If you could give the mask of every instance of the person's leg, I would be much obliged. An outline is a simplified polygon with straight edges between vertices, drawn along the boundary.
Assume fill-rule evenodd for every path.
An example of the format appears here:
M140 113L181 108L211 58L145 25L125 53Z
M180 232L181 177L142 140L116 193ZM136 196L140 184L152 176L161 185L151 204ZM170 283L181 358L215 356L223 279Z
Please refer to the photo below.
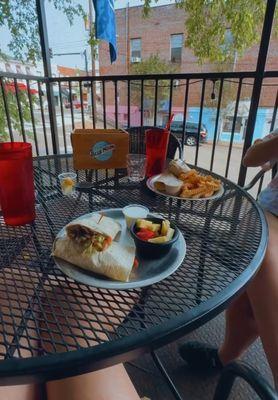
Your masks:
M93 297L85 298L80 290L73 283L71 288L62 286L53 288L52 292L45 292L45 296L42 301L43 305L41 325L41 342L44 349L48 354L54 351L51 342L55 343L55 352L66 352L65 344L70 349L76 348L77 343L84 347L93 346L109 340L108 336L110 332L114 332L132 308L136 300L127 296L125 302L119 298L122 303L120 308L116 304L118 292L104 292L99 304ZM58 400L62 399L73 400L139 400L139 397L123 365L119 364L102 370L65 379L48 382L46 386L48 400ZM77 303L73 296L78 296L80 305L76 307L68 305ZM53 331L50 337L49 330Z
M48 400L59 400L63 399L72 400L138 400L140 399L125 369L122 364L121 364L98 371L58 381L54 381L47 383L47 396Z
M40 399L38 389L38 387L34 385L30 384L31 385L26 385L10 386L0 387L0 400L38 400Z
M7 351L6 345L2 343L9 343L11 344L15 334L15 326L19 326L21 319L21 313L30 306L28 300L34 293L34 288L37 283L37 277L35 273L32 273L23 267L21 267L20 274L16 268L6 268L1 270L0 283L0 308L2 321L0 328L0 360L2 360ZM40 390L37 384L26 384L24 385L2 386L0 388L0 400L40 400ZM30 342L34 349L37 347L36 340L37 340L34 334L34 330L32 330L32 339L29 338L29 342L26 342L25 334L28 334L28 329L18 343L18 349L15 353L15 357L27 358L31 356L31 351L27 350ZM15 286L14 277L17 277L17 286ZM13 317L10 316L10 309L13 309ZM30 322L30 329L32 325Z
M258 332L256 323L247 293L245 292L236 298L226 312L226 317L225 336L224 341L218 351L218 355L222 364L224 365L241 356L242 353L255 341L258 336Z
M226 311L226 326L224 342L218 351L216 348L208 344L199 342L187 342L180 347L180 353L183 359L188 363L191 368L202 370L211 369L219 369L231 361L239 357L258 336L257 328L247 294L245 292L236 298Z
M266 214L269 226L269 242L265 258L259 272L248 287L247 291L259 332L267 358L272 371L276 386L278 388L278 218L273 216L270 214Z

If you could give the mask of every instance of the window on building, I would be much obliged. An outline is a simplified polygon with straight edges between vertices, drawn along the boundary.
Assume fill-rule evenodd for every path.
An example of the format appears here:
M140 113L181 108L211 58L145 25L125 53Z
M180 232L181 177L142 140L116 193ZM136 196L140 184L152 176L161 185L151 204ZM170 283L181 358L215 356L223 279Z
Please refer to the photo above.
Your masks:
M181 63L182 52L183 42L183 34L173 34L170 39L171 51L171 62L177 63Z
M13 72L12 69L11 64L9 63L5 63L5 66L6 72Z
M21 66L17 64L16 65L16 73L21 74L22 70L21 72Z
M28 66L25 67L26 73L27 75L31 75L31 68Z
M135 38L137 39L131 39L130 42L130 55L131 63L141 62L141 39L139 38Z
M232 132L233 121L233 117L227 116L224 121L223 128L222 130L225 132ZM242 117L236 117L235 128L235 133L239 133L241 132L242 122Z

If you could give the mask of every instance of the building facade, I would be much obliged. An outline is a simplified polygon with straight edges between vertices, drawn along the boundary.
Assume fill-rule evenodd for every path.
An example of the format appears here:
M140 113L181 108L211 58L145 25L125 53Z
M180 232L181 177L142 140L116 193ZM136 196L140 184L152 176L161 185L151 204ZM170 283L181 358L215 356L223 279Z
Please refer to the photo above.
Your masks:
M116 10L118 58L116 62L111 65L108 44L102 41L99 47L99 65L100 75L112 75L131 74L133 65L147 59L152 55L157 55L175 68L177 72L185 73L200 72L213 72L217 70L216 65L207 63L200 65L191 50L184 47L185 33L185 21L186 13L172 4L152 8L149 18L143 18L141 6L125 8ZM262 91L255 136L258 137L267 133L269 128L277 91L277 81L268 79L267 86ZM236 124L236 131L234 140L240 143L244 140L246 124L250 104L249 100L252 92L252 86L243 84L240 105L241 111ZM242 57L235 56L231 63L227 65L228 71L250 71L255 70L258 56L259 43L246 51ZM198 122L201 96L201 83L190 86L187 120ZM177 82L173 91L173 109L179 119L182 113L184 102L184 82ZM229 107L225 111L219 134L219 139L225 141L229 140L232 114L232 99L230 104L226 101L225 107ZM213 137L215 118L215 107L213 103L205 100L205 107L203 115L204 122L208 130L209 138ZM278 70L278 41L272 40L270 44L266 68L270 70ZM153 100L145 99L144 110L140 110L140 103L134 95L131 101L132 106L137 107L139 113L143 112L145 125L152 123L152 118L148 118L153 108ZM159 100L157 124L163 124L168 114L168 100ZM122 85L117 97L122 110L127 109L127 100L126 87ZM110 100L110 109L114 104L115 95L113 85L107 85L105 98ZM213 90L213 82L206 82L206 97L208 101ZM236 96L236 85L231 84L226 90L233 100ZM136 87L133 83L131 88Z

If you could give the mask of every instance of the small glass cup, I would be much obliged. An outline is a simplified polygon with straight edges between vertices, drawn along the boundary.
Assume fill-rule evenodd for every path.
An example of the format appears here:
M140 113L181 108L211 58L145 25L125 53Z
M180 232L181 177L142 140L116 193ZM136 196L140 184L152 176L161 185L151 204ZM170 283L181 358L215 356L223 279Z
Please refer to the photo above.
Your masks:
M58 175L58 177L61 187L62 193L67 196L72 194L75 188L77 180L77 174L72 172L66 172L68 173L63 173Z
M143 180L144 180L146 171L146 165L147 159L145 155L143 154L128 154L127 157L127 169L128 177L131 182L139 182Z

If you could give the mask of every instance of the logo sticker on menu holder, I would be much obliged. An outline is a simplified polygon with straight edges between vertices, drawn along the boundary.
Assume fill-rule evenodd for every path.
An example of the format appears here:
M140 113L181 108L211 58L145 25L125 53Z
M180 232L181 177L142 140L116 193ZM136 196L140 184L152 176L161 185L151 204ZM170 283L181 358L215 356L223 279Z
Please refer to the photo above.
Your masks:
M90 153L92 157L99 161L105 161L109 160L112 156L116 146L115 145L105 141L102 141L95 143L92 148Z

